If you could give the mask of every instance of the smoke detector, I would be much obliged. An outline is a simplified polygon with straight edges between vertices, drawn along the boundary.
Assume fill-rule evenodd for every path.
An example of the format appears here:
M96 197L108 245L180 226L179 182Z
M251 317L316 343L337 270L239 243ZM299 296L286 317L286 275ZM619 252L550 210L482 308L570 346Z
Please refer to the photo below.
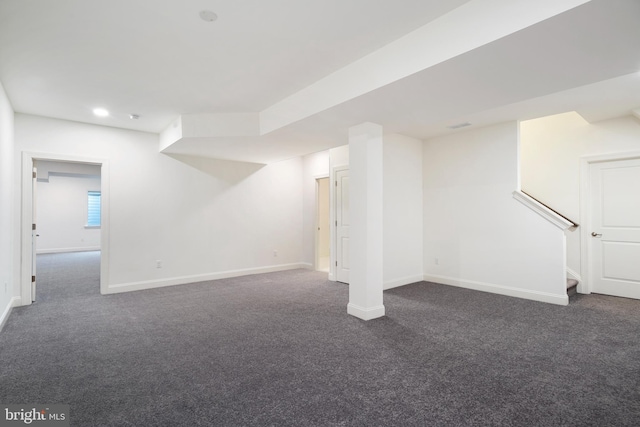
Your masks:
M216 21L218 17L217 14L212 11L208 10L202 10L199 14L200 18L205 21L207 22L211 22Z

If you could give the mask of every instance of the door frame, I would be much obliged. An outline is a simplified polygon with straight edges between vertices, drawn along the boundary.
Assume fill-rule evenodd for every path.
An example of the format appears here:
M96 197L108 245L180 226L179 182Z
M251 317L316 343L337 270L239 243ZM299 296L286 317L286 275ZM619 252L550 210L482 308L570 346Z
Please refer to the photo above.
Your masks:
M100 239L101 255L100 278L100 294L106 294L108 287L109 257L109 172L109 165L108 160L104 159L60 154L22 151L21 188L22 197L21 204L21 235L20 239L21 245L20 305L31 305L31 271L33 259L32 240L33 208L32 171L35 161L53 161L90 164L101 166L101 235Z
M327 202L329 203L329 235L331 228L331 180L329 174L327 173L314 176L315 186L315 212L314 235L315 236L314 243L314 270L318 271L319 265L319 250L318 252L319 238L319 208L320 200L319 202L320 193L319 188L321 179L328 179L329 187L329 193ZM329 241L329 247L330 259L331 257L331 244ZM329 260L329 264L331 264L331 260ZM331 271L330 267L328 271Z
M337 281L337 249L338 245L337 234L337 214L338 204L336 186L337 188L337 173L346 170L350 169L349 165L340 165L332 167L330 171L330 183L329 181L330 189L330 271L329 280L333 281Z
M591 192L591 167L593 164L606 162L640 159L640 151L634 151L630 152L612 153L599 155L585 156L580 156L580 217L581 231L580 236L581 264L580 268L581 280L578 286L578 292L588 294L592 293L592 278L593 270L591 261L593 257L590 231L592 217L591 212L592 201Z
M36 280L37 274L37 260L35 254L37 254L37 243L38 231L36 228L32 228L31 235L31 286L30 301L35 303L37 292L37 284ZM32 215L32 223L37 223L37 204L33 201L37 200L37 168L34 161L32 164L32 175L31 186L32 192L31 197L32 203L32 207L31 211Z

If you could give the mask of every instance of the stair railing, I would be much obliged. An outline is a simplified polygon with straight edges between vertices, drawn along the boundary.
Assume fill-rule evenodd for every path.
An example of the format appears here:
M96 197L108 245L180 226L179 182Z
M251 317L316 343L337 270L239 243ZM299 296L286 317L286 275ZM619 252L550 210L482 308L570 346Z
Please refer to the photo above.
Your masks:
M575 228L580 227L578 223L572 220L546 204L542 202L530 194L523 190L520 190L521 192L537 202L543 206L556 214L572 224L571 228Z

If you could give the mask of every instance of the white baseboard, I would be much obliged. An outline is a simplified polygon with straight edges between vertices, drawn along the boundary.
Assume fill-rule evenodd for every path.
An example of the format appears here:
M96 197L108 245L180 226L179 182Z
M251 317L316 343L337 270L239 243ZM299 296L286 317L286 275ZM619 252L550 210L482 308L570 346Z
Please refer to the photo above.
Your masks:
M408 276L403 278L385 282L383 285L383 290L387 290L406 285L414 283L423 281L423 275L416 275L412 276Z
M300 263L300 268L302 268L310 270L314 270L314 265L311 263Z
M85 247L65 248L61 248L39 249L37 250L37 254L63 253L74 252L98 251L102 250L100 246L90 247Z
M0 316L0 330L1 332L10 314L13 307L13 300L9 300L7 306L2 310L2 314Z
M0 316L0 330L1 332L4 327L4 326L10 315L13 307L16 307L20 305L20 297L13 297L8 303L6 307L3 310L1 315Z
M205 281L222 279L257 274L305 268L305 263L295 263L291 264L285 264L272 266L226 271L206 274L185 276L163 279L126 283L108 285L106 294L110 294L127 292L179 285Z
M377 306L375 307L365 308L349 303L347 307L347 313L351 315L359 318L366 321L374 319L381 317L385 315L385 309L384 305Z
M425 274L423 278L425 281L465 288L480 291L508 296L548 303L559 305L568 305L569 300L567 295L549 293L523 289L494 284L466 280L444 276L432 275Z

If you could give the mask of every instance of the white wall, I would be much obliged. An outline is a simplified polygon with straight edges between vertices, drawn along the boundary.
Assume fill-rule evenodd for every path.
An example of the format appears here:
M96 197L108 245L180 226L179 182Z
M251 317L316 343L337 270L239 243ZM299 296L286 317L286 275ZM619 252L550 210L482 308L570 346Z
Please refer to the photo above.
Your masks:
M48 161L37 161L38 175L38 180L47 179L50 173L54 173L81 176L91 176L98 177L101 173L101 169L99 165L91 164L66 162Z
M349 166L349 150L348 145L343 145L345 146L336 147L329 150L330 162L330 167L332 168L344 166Z
M421 281L423 273L423 222L422 141L396 134L385 135L383 140L384 204L383 218L384 226L384 290L399 286Z
M580 157L585 156L636 151L640 151L640 121L632 116L623 117L590 124L574 112L521 122L521 167L522 189L574 221L580 223ZM567 266L576 273L581 272L580 235L578 229L567 233Z
M517 188L518 160L518 125L514 122L455 134L426 141L423 148L424 194L424 262L425 280L559 304L567 304L565 269L564 234L561 230L513 199L512 192Z
M264 166L252 164L179 156L172 157L158 153L158 135L17 114L15 164L20 164L21 151L65 154L109 160L109 229L108 292L130 290L288 268L299 267L302 249L302 162L299 158ZM162 268L156 268L156 260L162 260ZM18 230L20 221L16 219L14 225Z
M14 182L13 169L14 112L2 85L0 83L0 329L7 317L12 303L13 296L19 294L14 276L13 237L13 198Z
M302 257L301 261L309 268L313 268L315 261L315 228L317 211L316 204L317 200L316 189L316 179L320 177L329 177L329 150L307 155L302 158L303 168L303 228Z
M38 230L37 253L49 253L94 250L100 250L100 228L87 228L87 197L88 191L100 191L100 167L93 165L77 165L70 163L37 162L38 172L37 193L37 217L36 221ZM73 166L85 166L90 174L77 174Z

